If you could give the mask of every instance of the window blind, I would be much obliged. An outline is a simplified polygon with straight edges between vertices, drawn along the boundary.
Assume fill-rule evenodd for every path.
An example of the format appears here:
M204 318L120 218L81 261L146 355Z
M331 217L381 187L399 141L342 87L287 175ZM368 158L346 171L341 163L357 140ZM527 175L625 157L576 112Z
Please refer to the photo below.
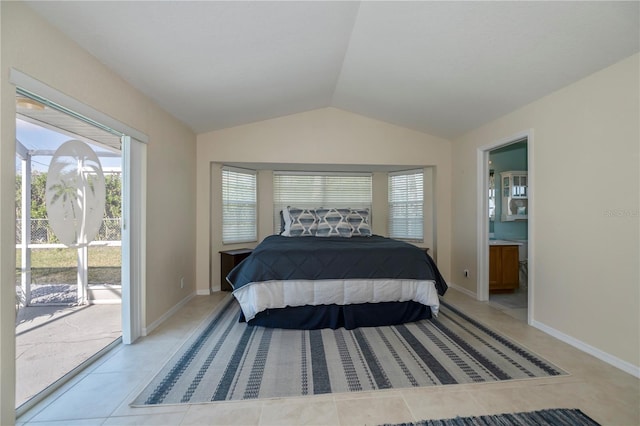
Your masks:
M390 173L388 182L389 182L388 198L389 204L389 236L392 238L415 241L422 241L424 237L423 229L424 217L423 209L424 204L423 200L424 196L423 184L424 178L422 169Z
M276 233L281 232L280 211L288 206L304 208L334 207L369 208L371 211L372 197L372 175L368 173L352 173L286 172L275 171L274 176L274 229Z
M257 241L257 196L256 171L225 167L222 170L223 227L222 238L224 244Z

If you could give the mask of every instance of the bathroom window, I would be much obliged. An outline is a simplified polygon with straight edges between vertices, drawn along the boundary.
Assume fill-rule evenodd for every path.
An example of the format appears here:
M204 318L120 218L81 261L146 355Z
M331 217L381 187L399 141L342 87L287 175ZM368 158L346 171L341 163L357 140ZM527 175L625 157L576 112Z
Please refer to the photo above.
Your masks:
M495 210L496 206L495 199L496 199L495 194L495 175L492 169L489 176L489 218L492 222L495 218Z

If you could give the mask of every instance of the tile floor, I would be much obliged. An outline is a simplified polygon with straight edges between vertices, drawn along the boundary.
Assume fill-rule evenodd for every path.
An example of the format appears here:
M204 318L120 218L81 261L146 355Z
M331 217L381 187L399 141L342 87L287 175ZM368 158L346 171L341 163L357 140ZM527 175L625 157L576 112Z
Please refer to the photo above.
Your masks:
M489 304L493 307L514 318L526 323L528 311L527 307L528 303L528 299L527 288L522 286L522 285L512 293L492 294L489 295Z
M570 373L563 377L480 384L446 386L267 400L167 406L152 408L131 408L128 404L188 336L190 332L227 293L196 297L149 336L130 346L119 346L41 403L16 421L21 425L239 425L370 425L452 417L536 410L546 408L578 408L603 425L626 426L640 425L640 380L555 339L511 317L487 303L478 302L451 288L444 298L485 324L517 341Z

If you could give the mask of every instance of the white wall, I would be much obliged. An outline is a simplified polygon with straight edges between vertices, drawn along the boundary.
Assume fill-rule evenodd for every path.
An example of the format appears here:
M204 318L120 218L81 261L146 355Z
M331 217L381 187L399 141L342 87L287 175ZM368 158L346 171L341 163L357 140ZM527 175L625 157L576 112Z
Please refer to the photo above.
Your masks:
M535 228L529 238L534 241L529 250L530 274L534 279L533 288L534 320L539 327L566 336L604 356L633 372L640 364L640 277L639 273L640 191L639 159L640 131L639 54L625 60L573 84L469 133L453 142L453 219L452 282L476 293L476 281L462 278L462 269L470 268L472 277L477 277L476 224L477 207L476 164L478 147L485 146L525 130L533 129L533 143L529 148L534 162L533 179L535 207L529 214L533 216Z
M146 324L152 323L195 290L195 194L188 189L195 187L195 134L125 82L93 57L44 21L22 2L0 2L1 20L0 118L2 125L0 152L0 277L2 283L7 284L15 280L15 215L14 210L15 188L15 87L9 83L9 69L14 68L83 103L116 119L148 136L149 141L147 153L147 255ZM0 315L2 320L0 328L0 394L1 412L0 425L13 423L14 401L15 365L14 286L2 285L0 293ZM179 277L184 275L187 286L180 290Z
M239 246L223 246L221 241L220 183L219 164L230 163L259 163L349 165L417 165L434 167L436 187L434 197L437 211L436 246L431 248L437 255L438 264L445 278L449 275L450 261L450 210L451 200L450 175L451 149L449 141L333 108L325 108L198 135L197 140L197 258L196 262L198 293L208 294L210 286L214 291L220 288L219 256L218 251ZM260 238L272 233L271 174L263 171L259 176ZM386 205L386 194L379 184L382 177L377 173L373 180L378 183L374 192L374 231L383 233L386 229L386 214L382 205ZM427 232L433 231L432 218L428 216ZM431 169L427 169L426 179L431 176Z

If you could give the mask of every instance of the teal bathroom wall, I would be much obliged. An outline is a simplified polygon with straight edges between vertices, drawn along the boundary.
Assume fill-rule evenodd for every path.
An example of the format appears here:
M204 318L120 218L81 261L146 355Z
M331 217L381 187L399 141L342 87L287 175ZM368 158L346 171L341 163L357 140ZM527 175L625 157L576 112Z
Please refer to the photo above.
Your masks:
M493 238L498 239L518 240L522 239L524 240L528 239L527 226L527 221L502 222L500 219L502 210L501 201L501 186L500 173L507 171L527 171L527 142L524 141L513 144L491 151L489 155L490 162L490 169L494 171L497 197L496 204L496 212L494 221L490 221L489 232L493 234Z

